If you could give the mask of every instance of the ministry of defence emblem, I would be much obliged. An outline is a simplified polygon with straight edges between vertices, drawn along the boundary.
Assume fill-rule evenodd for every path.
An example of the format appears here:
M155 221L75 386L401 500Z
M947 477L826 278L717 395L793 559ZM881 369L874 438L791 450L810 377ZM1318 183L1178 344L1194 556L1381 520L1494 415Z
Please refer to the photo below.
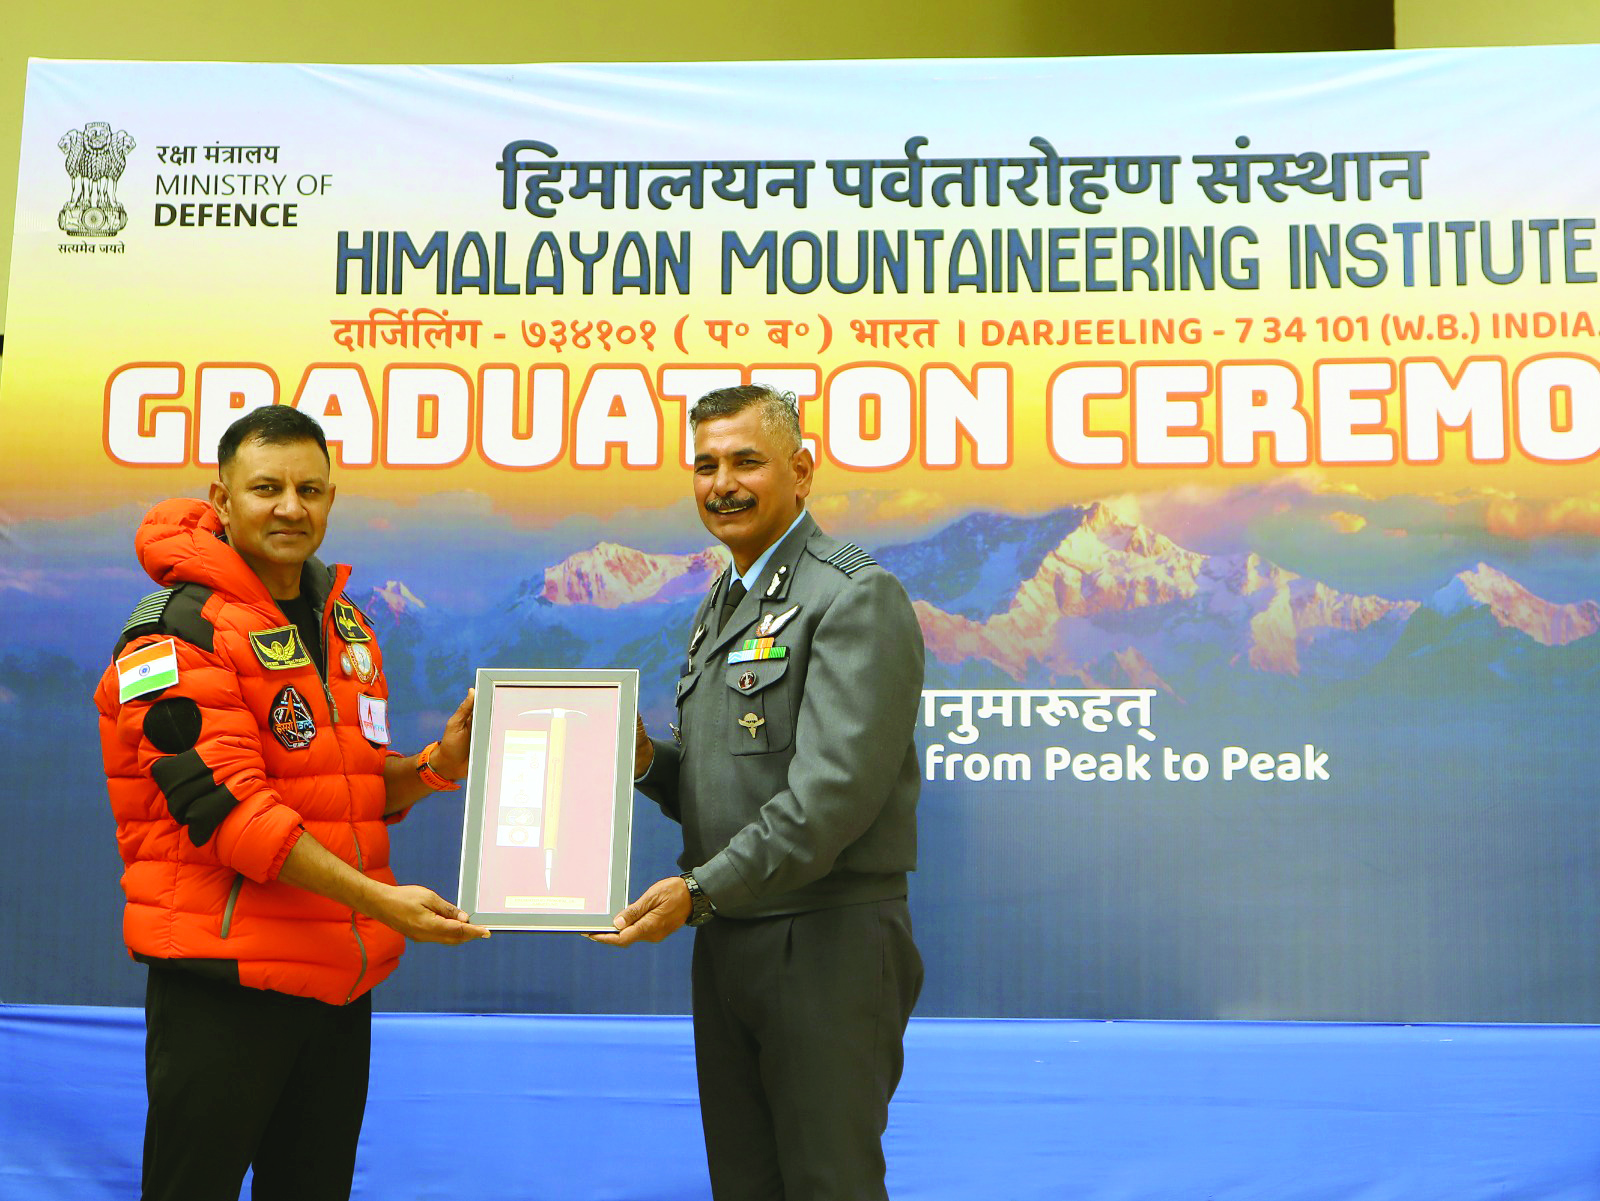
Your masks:
M71 237L114 237L127 225L127 213L116 197L116 186L125 169L128 155L136 146L134 138L125 131L112 132L111 124L104 122L88 122L80 129L73 129L62 135L57 144L65 156L65 169L71 180L71 195L58 214L58 226Z

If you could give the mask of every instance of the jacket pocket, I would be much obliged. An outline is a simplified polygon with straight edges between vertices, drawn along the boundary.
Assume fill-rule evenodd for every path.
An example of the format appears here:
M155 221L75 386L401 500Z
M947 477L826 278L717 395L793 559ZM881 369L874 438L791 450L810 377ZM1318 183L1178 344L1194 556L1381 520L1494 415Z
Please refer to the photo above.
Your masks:
M685 699L699 681L699 677L703 673L703 669L689 671L677 680L675 692L675 702L680 712L684 704Z
M790 665L786 658L724 665L724 683L727 689L730 718L729 749L733 755L765 754L787 749L793 742L793 683L786 680Z

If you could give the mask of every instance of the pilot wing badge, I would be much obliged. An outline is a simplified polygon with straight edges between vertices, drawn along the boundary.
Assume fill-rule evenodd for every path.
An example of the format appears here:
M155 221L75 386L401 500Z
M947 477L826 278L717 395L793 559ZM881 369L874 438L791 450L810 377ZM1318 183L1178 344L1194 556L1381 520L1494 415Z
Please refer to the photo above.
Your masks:
M311 661L295 626L290 625L267 630L251 632L249 636L251 647L259 661L270 670L283 670L308 666Z

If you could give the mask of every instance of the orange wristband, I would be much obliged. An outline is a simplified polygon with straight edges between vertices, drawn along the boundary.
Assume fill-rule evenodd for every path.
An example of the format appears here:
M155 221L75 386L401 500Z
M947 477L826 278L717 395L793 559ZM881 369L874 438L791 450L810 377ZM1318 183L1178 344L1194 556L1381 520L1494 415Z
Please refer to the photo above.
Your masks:
M438 792L459 790L461 786L459 782L450 780L434 770L430 764L431 755L439 749L439 741L434 741L426 746L419 755L417 773L422 782L433 791Z

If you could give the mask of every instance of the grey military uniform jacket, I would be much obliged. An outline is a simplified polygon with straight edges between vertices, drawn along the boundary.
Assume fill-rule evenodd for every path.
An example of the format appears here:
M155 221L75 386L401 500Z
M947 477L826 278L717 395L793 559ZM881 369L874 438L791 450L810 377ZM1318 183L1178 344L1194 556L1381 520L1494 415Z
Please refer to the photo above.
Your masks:
M806 514L782 541L757 582L719 633L715 621L731 577L725 570L697 611L677 694L679 738L655 738L653 763L637 787L683 825L685 849L679 863L692 871L723 917L772 916L902 896L916 860L915 812L921 769L913 738L920 710L925 648L912 606L900 582L859 549L823 534ZM746 644L765 636L783 657L744 658Z

